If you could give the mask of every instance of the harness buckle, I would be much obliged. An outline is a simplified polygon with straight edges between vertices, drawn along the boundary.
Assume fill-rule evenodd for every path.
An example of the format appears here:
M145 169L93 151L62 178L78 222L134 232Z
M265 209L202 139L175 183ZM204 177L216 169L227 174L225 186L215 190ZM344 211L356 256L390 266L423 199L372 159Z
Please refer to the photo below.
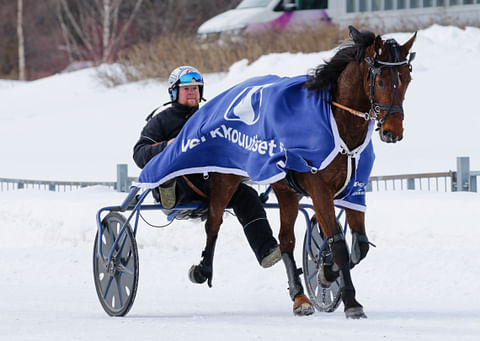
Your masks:
M339 152L341 155L345 155L349 157L355 157L356 153L354 150L353 152L348 149L349 148L345 146L341 146L340 152Z
M376 120L378 117L378 112L377 112L372 108L371 108L368 114L370 120Z

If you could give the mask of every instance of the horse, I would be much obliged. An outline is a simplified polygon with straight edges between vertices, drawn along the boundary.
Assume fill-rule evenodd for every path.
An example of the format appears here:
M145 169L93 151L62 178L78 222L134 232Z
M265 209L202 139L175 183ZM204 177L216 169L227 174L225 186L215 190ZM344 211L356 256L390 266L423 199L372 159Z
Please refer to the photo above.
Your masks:
M369 121L376 121L381 141L388 143L394 143L402 140L404 112L402 106L407 88L411 80L411 62L416 54L410 50L416 38L416 33L404 44L400 45L393 39L383 40L380 36L368 31L360 31L350 25L349 29L351 40L341 46L330 60L318 66L310 72L305 85L315 96L320 96L323 90L330 94L331 109L341 138L345 143L342 152L337 154L331 163L325 168L317 172L292 172L290 178L295 180L295 188L281 180L271 184L278 201L280 216L279 242L283 261L286 268L290 297L293 302L293 311L295 315L303 316L312 314L314 310L312 303L304 293L293 253L295 245L294 224L298 214L299 201L298 188L312 199L316 219L327 241L333 257L333 265L322 270L321 286L329 286L341 273L345 284L341 294L346 318L356 319L367 318L362 306L357 299L349 270L364 258L369 250L369 243L366 233L364 212L349 208L345 208L347 220L352 233L352 251L350 256L343 233L339 229L336 221L334 201L335 197L344 186L349 174L355 166L351 153L366 139ZM244 177L239 175L218 173L209 173L211 183L208 216L205 224L206 236L206 243L200 263L190 269L190 279L194 282L212 284L214 251L225 208Z

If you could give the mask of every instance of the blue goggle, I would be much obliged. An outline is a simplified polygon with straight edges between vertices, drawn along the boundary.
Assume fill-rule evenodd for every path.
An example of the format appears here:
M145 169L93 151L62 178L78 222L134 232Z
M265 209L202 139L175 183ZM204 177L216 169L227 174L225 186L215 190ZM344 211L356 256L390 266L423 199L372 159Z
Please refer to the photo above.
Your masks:
M203 80L201 75L199 73L195 72L191 72L183 75L179 78L179 83L180 85L184 85L188 84L193 83L193 85L199 83L203 84Z

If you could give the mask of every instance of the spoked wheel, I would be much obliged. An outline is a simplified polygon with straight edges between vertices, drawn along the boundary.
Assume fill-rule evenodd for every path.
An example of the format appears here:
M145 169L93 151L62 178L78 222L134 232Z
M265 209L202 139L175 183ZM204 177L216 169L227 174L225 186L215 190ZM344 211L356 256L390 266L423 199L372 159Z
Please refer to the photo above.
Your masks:
M126 221L125 217L118 213L110 212L102 221L101 252L104 257L100 257L98 253L98 242L99 234L98 230L95 240L93 252L93 265L94 281L97 294L101 304L107 314L111 316L123 316L127 314L134 302L138 284L139 267L138 262L138 252L135 238L131 229L130 225L128 225L115 248L110 264L107 266L108 257L119 234Z
M307 232L305 235L303 250L303 260L304 278L308 294L316 309L323 312L334 312L339 305L341 300L341 291L344 285L342 276L340 275L328 288L324 288L320 285L319 270L326 263L331 262L331 253L327 244L321 254L319 254L322 245L324 241L324 236L314 216L311 220L311 237L310 250L308 249L307 236Z

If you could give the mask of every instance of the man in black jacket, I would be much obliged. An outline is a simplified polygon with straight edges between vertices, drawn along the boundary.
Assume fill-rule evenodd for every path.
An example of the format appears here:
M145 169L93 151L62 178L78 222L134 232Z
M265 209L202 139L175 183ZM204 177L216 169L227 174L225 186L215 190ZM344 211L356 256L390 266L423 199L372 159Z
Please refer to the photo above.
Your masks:
M141 132L140 138L134 147L133 157L137 165L142 168L156 155L162 152L173 141L189 118L199 109L199 103L203 98L203 79L200 73L195 68L188 66L183 66L174 70L169 77L169 91L171 102L171 106L156 114L156 110L147 118L148 122ZM232 198L228 206L233 209L244 230L245 235L261 266L267 268L279 261L281 257L280 249L276 240L272 235L272 231L268 222L265 211L256 191L248 185L242 183ZM194 201L208 202L210 184L208 179L201 174L182 176L161 185L158 192L154 189L153 193L156 200L161 202L164 208L171 208L180 203L185 204Z

